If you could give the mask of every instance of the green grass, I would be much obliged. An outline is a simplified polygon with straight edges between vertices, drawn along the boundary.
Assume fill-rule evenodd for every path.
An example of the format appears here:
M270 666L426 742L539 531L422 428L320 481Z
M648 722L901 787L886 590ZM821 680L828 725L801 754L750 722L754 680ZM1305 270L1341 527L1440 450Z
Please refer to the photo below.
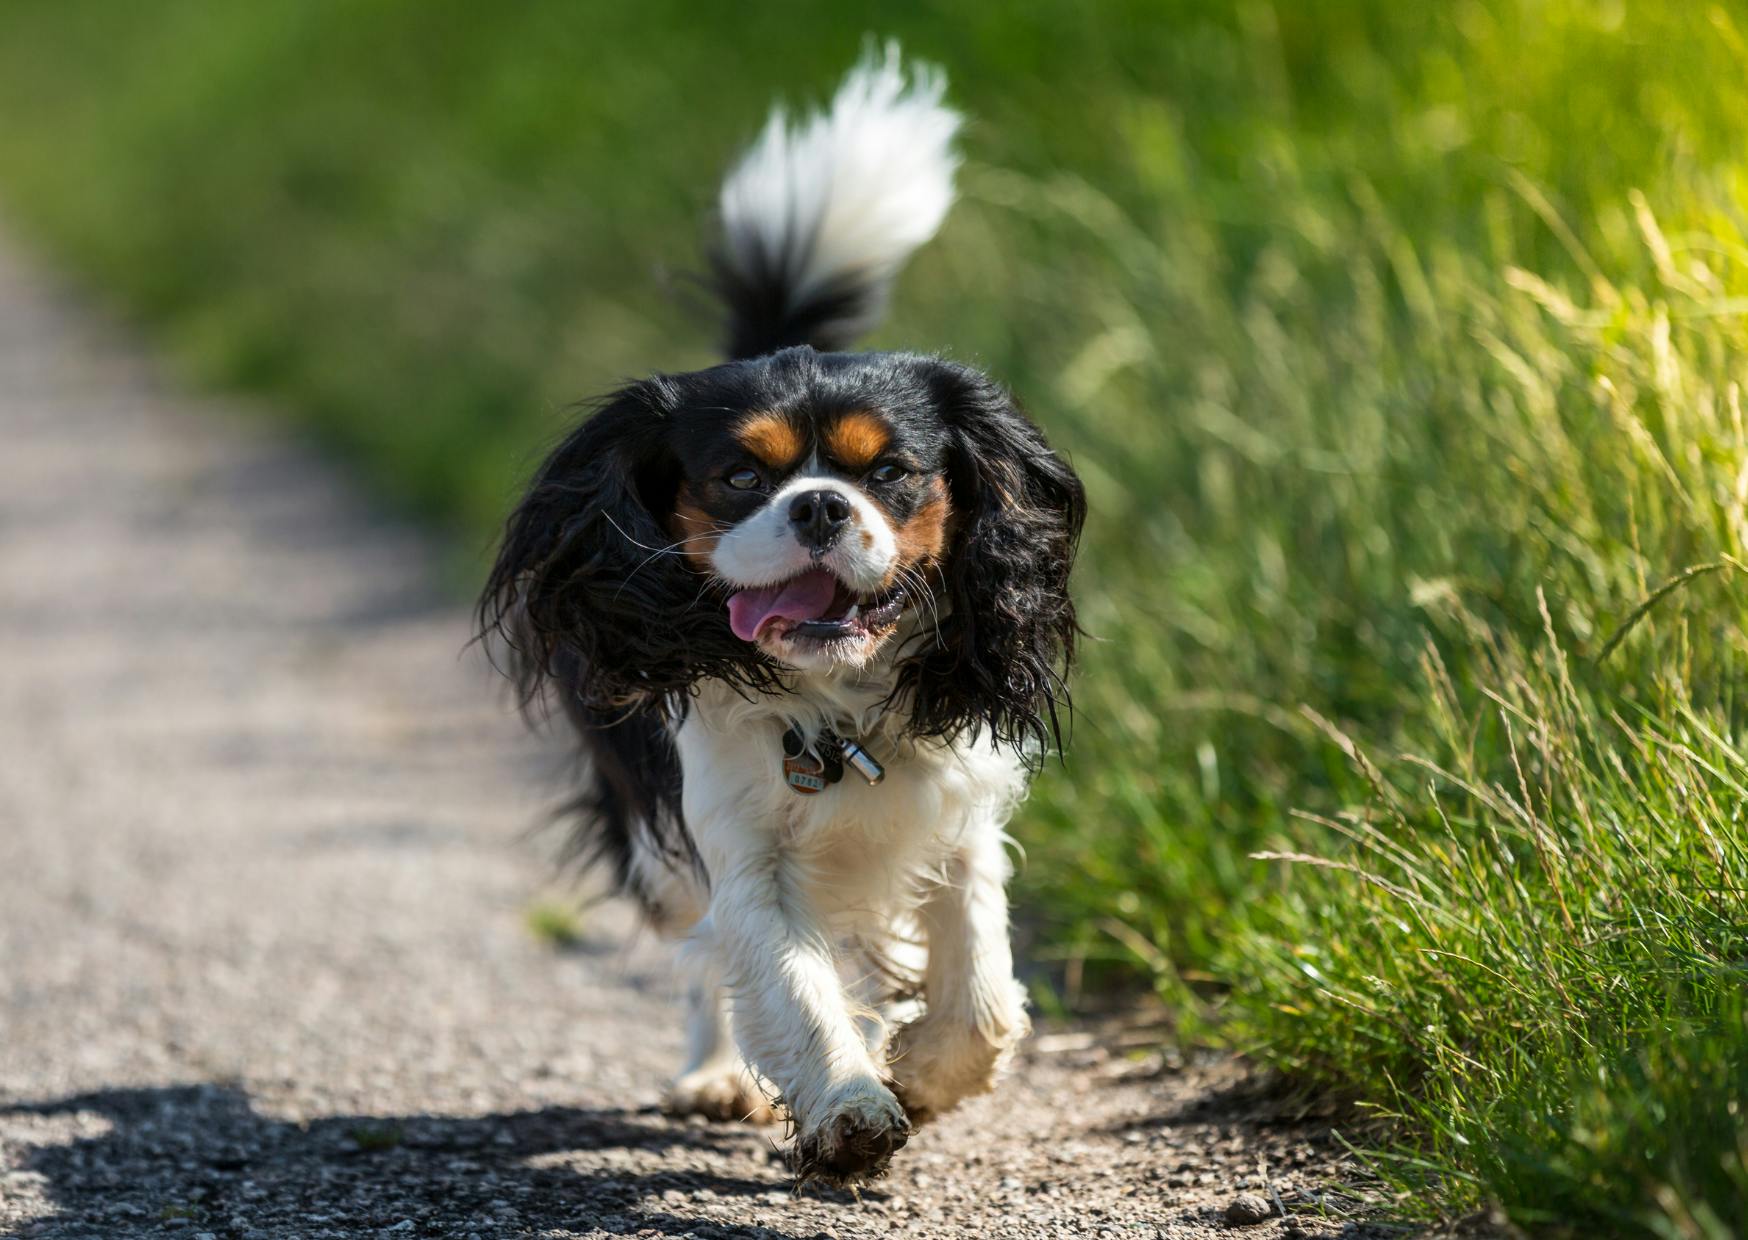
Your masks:
M524 910L524 923L531 936L542 944L555 950L571 949L580 945L584 938L584 922L582 913L575 903L553 899L543 899L530 904Z
M402 2L13 0L0 15L0 196L16 219L146 323L193 374L262 393L357 460L388 494L445 522L481 554L521 478L582 397L628 374L707 363L711 327L687 281L718 172L775 92L817 98L876 30L947 66L971 126L962 205L909 273L881 344L938 347L1006 377L1083 471L1094 505L1079 588L1090 632L1070 760L1043 778L1017 830L1029 852L1023 897L1073 976L1139 970L1177 1004L1189 1034L1224 1038L1398 1119L1379 1166L1443 1211L1495 1199L1522 1220L1596 1234L1719 1237L1741 1230L1748 1164L1738 1107L1748 1080L1743 762L1748 445L1740 387L1748 377L1748 22L1731 7L1539 0L1411 4L796 5L474 6Z

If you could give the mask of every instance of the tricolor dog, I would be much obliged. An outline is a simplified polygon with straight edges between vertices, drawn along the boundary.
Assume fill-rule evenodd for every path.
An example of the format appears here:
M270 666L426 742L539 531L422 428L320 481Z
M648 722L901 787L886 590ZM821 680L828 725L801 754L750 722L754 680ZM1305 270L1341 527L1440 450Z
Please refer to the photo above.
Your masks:
M691 976L688 1057L668 1093L670 1107L726 1120L789 1117L797 1174L854 1180L879 1174L916 1125L991 1087L1029 1025L1009 946L1004 827L1055 734L1077 628L1068 580L1085 509L1081 484L1003 387L979 370L925 353L843 351L877 319L899 266L937 231L952 200L958 123L938 74L906 71L892 51L853 70L826 112L792 122L779 111L722 185L714 281L726 315L727 362L698 372L655 375L610 394L546 461L513 514L481 604L482 625L527 694L562 708L589 760L575 830L657 928L680 939Z

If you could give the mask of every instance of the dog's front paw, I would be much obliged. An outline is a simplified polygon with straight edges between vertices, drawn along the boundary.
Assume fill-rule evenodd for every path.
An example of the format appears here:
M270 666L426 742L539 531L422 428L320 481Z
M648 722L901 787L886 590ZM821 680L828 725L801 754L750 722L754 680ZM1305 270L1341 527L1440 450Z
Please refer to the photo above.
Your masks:
M895 1080L894 1088L912 1122L919 1125L957 1106L963 1099L992 1091L1010 1061L1016 1046L1030 1030L1022 1008L1016 1007L1011 1017L992 1029L982 1030L971 1024L926 1016L900 1029L889 1047L890 1070Z
M700 1115L714 1121L768 1124L777 1119L777 1113L750 1072L743 1065L730 1068L707 1068L684 1074L672 1082L664 1097L663 1109L673 1116Z
M835 1183L850 1184L876 1178L884 1173L892 1155L908 1141L912 1131L904 1110L892 1092L876 1081L855 1082L828 1100L822 1114L800 1132L791 1154L793 1168L800 1183L819 1178Z

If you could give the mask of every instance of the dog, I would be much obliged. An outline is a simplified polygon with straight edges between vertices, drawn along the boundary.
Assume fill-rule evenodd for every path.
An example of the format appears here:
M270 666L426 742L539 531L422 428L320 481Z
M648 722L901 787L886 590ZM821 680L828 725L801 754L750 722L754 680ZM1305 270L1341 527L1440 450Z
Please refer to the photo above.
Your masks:
M791 121L780 107L722 185L712 284L726 313L728 361L705 370L648 377L606 396L545 461L510 518L480 603L480 626L528 701L556 702L574 726L586 758L574 839L661 932L680 939L690 976L687 1061L666 1095L669 1110L727 1119L789 1119L796 1176L852 1183L879 1175L917 1125L992 1087L1030 1026L1008 939L1006 824L1046 752L1060 746L1077 625L1068 582L1086 507L1080 480L1000 385L972 367L920 353L842 351L880 318L898 268L937 231L953 199L959 115L947 107L939 71L903 65L892 46L856 65L825 111Z

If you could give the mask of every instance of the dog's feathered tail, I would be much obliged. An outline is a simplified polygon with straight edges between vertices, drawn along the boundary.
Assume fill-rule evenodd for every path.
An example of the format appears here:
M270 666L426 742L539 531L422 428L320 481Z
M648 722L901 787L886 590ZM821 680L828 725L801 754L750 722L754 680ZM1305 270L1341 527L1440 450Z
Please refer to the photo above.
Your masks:
M728 353L731 358L752 357L802 343L824 350L842 349L880 320L894 278L907 257L936 233L952 202L958 157L952 146L962 118L943 104L946 80L938 70L916 64L907 75L895 43L871 52L850 72L827 110L792 123L781 106L774 110L761 136L729 173L719 196L723 235L714 257L715 285L728 311Z

